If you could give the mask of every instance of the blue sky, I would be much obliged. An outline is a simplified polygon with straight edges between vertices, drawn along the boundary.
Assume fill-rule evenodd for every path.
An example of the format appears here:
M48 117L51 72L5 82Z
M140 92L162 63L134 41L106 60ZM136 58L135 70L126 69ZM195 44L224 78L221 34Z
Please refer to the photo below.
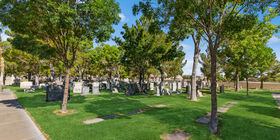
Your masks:
M116 37L121 37L121 31L123 31L122 27L126 22L130 27L133 23L134 25L137 18L138 20L140 16L134 16L132 10L132 8L134 4L138 4L140 0L116 0L119 4L121 11L122 12L118 15L121 17L121 20L118 25L114 25L115 33L112 34L112 37L118 36ZM187 60L187 64L186 65L183 69L184 70L184 74L189 75L191 74L192 66L193 62L193 58L194 46L192 39L187 39L185 40L180 42L180 46L181 44L184 48L183 50L186 54L185 59ZM275 36L273 36L270 40L268 44L269 47L273 48L273 49L277 56L277 59L280 60L280 39ZM277 25L280 25L280 16L279 16L271 22ZM111 40L106 42L108 44L113 45L117 44L113 41ZM1 35L3 40L6 40L7 36L3 34ZM197 70L198 75L201 75L200 68L200 64L199 67ZM202 49L202 52L205 52L206 47L205 45ZM280 32L276 35L280 36Z

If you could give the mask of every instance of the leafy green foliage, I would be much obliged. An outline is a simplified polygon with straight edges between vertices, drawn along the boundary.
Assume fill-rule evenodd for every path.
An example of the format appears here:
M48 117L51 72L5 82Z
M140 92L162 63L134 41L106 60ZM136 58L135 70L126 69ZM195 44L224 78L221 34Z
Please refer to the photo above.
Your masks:
M120 56L121 54L118 46L111 46L106 44L98 47L95 47L91 53L90 59L91 57L91 63L92 63L94 68L97 68L94 70L98 71L98 75L101 76L107 75L110 79L112 76L116 76L117 77L120 72Z

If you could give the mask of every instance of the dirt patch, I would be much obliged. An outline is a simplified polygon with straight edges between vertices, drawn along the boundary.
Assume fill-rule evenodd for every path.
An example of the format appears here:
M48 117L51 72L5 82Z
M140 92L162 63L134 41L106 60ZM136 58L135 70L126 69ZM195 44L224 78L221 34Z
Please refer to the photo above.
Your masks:
M164 135L161 136L161 139L166 140L186 140L190 139L191 135L190 134L185 132L181 130L176 130L176 131L170 134Z
M67 112L61 112L61 110L56 110L53 112L57 115L68 115L76 113L78 113L74 110L67 110Z

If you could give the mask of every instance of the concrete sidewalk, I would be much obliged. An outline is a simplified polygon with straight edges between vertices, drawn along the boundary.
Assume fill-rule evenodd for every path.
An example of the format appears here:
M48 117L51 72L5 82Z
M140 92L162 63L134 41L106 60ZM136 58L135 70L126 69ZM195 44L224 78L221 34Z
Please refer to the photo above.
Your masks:
M45 138L35 124L24 110L21 105L17 102L15 97L11 91L5 89L3 93L0 93L0 139L7 140L45 140Z

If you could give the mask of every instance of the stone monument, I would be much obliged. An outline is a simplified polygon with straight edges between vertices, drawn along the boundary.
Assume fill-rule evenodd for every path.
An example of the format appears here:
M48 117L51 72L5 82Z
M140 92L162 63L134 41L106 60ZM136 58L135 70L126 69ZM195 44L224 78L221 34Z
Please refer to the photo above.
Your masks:
M61 101L63 100L64 92L64 86L60 85L49 85L48 87L47 85L46 96L46 101L49 102ZM68 100L70 100L70 89L69 87L68 94Z
M88 86L83 86L82 89L81 95L90 95L89 90L90 92L90 87Z
M92 94L95 95L99 95L100 94L99 87L99 82L93 82L92 85Z
M30 89L33 84L32 82L20 82L20 88L29 89Z
M73 85L73 93L82 93L83 82L74 82Z

